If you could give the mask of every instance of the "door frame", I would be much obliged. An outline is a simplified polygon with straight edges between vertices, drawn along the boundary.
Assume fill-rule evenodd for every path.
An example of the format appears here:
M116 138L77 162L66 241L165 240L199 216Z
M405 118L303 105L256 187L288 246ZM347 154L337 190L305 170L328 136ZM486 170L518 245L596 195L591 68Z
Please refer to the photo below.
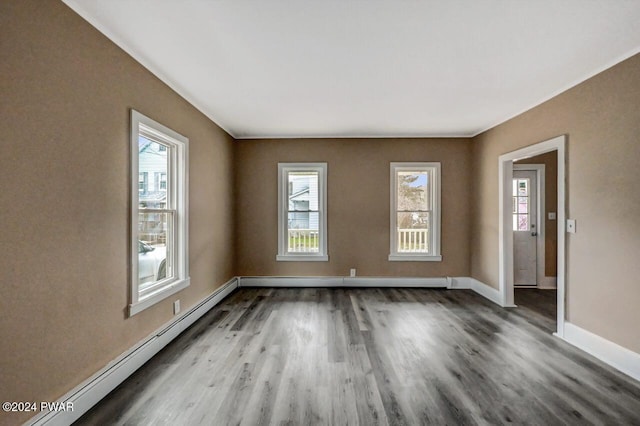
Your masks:
M566 269L565 236L566 210L565 184L566 135L561 135L551 139L510 152L499 156L498 163L499 186L499 290L503 307L514 307L513 264L513 245L512 214L511 209L513 165L514 161L531 157L553 151L557 151L557 195L558 199L557 208L557 324L557 336L564 337L565 314L565 291Z
M540 288L544 286L545 268L545 240L546 236L545 225L545 192L546 188L545 183L545 170L546 168L544 164L513 164L513 171L536 171L536 201L537 205L536 212L537 221L536 226L538 237L536 241L536 287Z

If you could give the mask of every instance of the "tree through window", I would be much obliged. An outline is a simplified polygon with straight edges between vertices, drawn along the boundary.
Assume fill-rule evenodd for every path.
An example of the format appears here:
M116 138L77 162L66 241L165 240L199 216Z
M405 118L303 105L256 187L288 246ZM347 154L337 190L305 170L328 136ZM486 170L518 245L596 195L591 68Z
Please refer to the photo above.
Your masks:
M391 163L392 192L391 229L391 249L390 260L440 260L433 257L439 257L439 187L440 163Z

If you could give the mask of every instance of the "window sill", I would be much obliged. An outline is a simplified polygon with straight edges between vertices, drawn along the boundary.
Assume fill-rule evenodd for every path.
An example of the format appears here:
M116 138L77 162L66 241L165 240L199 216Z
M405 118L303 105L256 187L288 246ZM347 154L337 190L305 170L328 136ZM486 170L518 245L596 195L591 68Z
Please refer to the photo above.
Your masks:
M164 299L182 290L190 285L190 279L189 277L185 279L176 281L164 288L142 300L129 305L129 317L133 316L154 305Z
M430 255L408 254L390 254L388 258L389 261L417 261L434 262L438 262L442 261L442 255Z
M329 259L328 255L304 255L302 254L298 255L288 254L286 255L277 255L276 258L277 261L299 261L303 262L308 261L328 261Z

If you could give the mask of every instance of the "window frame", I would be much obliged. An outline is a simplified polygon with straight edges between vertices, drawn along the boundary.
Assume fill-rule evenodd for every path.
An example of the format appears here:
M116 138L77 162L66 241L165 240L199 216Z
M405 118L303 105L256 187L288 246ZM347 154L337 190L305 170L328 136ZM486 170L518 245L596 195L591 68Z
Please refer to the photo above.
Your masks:
M188 254L188 150L189 140L184 136L146 116L135 110L131 109L130 119L131 123L130 145L131 153L131 196L130 219L131 224L130 233L130 293L129 316L137 314L190 285ZM173 259L174 277L165 281L151 293L141 298L139 288L138 277L139 203L140 199L139 186L139 146L138 141L141 134L146 138L167 146L168 165L167 176L167 194L173 199L170 210L174 210L173 253Z
M278 163L278 252L276 258L277 261L328 261L327 224L327 162L321 163ZM315 253L306 252L300 253L287 252L288 243L288 196L289 182L288 175L292 172L316 172L319 174L318 181L318 204L319 226L319 251Z
M442 261L441 248L441 162L390 162L390 253L388 259L390 261ZM397 189L398 183L397 179L398 173L403 171L414 171L427 172L429 175L429 190L430 204L431 208L429 218L429 231L428 242L430 251L426 253L408 253L398 252L397 247L397 206L398 202L397 195Z

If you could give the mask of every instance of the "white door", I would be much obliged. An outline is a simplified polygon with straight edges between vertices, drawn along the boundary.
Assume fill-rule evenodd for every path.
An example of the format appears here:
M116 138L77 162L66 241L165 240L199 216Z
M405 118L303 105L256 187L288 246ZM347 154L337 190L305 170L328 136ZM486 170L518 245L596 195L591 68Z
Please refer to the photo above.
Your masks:
M513 170L513 206L512 210L513 216L514 256L514 286L537 286L537 243L538 233L537 210L537 176L536 171L522 170Z

